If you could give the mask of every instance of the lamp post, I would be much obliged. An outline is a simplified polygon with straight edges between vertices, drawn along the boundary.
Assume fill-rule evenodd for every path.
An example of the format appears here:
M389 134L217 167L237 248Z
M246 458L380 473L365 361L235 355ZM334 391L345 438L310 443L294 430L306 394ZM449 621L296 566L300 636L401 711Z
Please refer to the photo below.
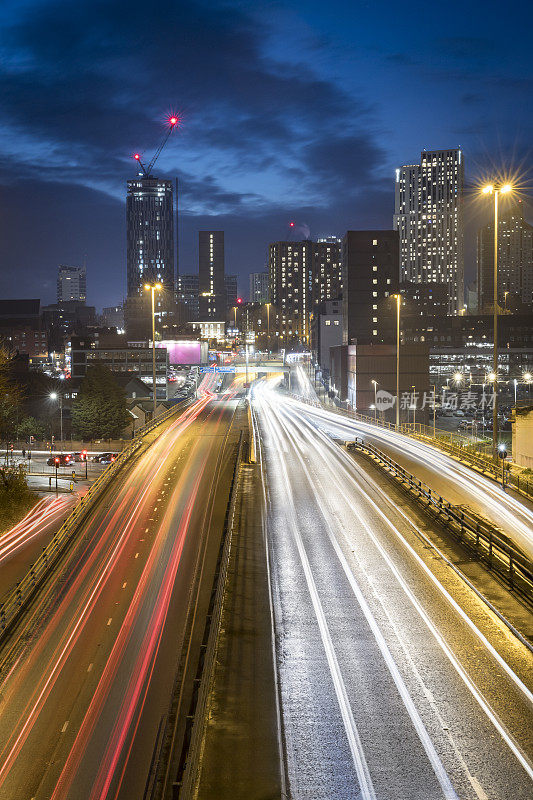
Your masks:
M153 382L153 419L155 419L157 402L156 391L156 370L155 325L155 291L161 291L162 287L161 283L150 284L146 283L144 289L151 292L151 305L152 327L152 360Z
M436 439L436 384L432 384L433 394L433 438Z
M481 191L485 194L492 194L494 198L494 232L493 299L493 335L494 339L493 350L493 370L494 374L493 391L493 430L492 440L493 459L496 465L499 457L498 452L498 196L501 194L506 194L513 190L509 183L502 186L498 186L490 184L484 187Z
M411 387L413 391L412 393L412 397L413 421L413 430L415 430L416 422L416 389L415 385L412 385Z
M374 386L374 396L375 400L374 405L374 417L376 421L377 415L377 388L378 382L374 379L372 379L371 382Z
M271 303L266 303L267 313L267 353L270 353L270 325L269 321L270 313L270 309Z
M60 419L60 430L61 452L63 447L63 397L61 393L53 392L50 395L50 399L55 400L59 399Z
M400 400L399 396L400 376L400 317L401 297L400 293L393 296L396 298L397 306L397 342L396 365L396 427L399 428L400 416Z
M507 296L509 293L509 291L504 291L504 308L505 314L507 311Z
M514 405L516 409L517 401L517 384L518 382L516 378L513 380L514 388Z

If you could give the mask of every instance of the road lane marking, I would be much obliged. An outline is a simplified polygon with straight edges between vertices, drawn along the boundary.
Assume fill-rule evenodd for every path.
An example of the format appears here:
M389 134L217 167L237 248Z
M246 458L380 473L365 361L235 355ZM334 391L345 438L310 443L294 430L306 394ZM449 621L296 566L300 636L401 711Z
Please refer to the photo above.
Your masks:
M348 741L360 788L360 796L365 800L377 800L366 760L347 694L346 689L331 638L310 565L302 542L294 512L294 503L287 471L284 459L280 458L279 462L284 474L284 489L287 499L288 515L292 532L299 554L320 633Z
M112 618L109 618L107 624L107 626L110 626L112 621Z
M124 582L122 585L122 589L125 589L127 585L127 582Z
M485 714L513 753L530 778L533 778L533 768L526 756L496 715L492 708L468 675L401 575L398 569L371 529L362 515L355 512L370 538L384 559L406 595L428 628L461 679ZM429 568L386 515L350 473L352 470L346 470L349 480L365 498L422 568L434 584L482 642L497 661L531 702L532 694L511 669L433 574ZM354 469L356 464L344 451L336 448L335 452L338 458L343 460ZM370 477L369 482L376 487L376 491L384 497L393 507L397 506ZM399 507L399 512L413 529L418 530L417 527ZM334 446L325 434L317 432L332 448ZM346 534L342 534L347 541Z
M65 733L68 727L69 723L68 719L64 724L61 730L61 733Z
M139 557L139 553L138 551L135 555L135 559L137 559Z

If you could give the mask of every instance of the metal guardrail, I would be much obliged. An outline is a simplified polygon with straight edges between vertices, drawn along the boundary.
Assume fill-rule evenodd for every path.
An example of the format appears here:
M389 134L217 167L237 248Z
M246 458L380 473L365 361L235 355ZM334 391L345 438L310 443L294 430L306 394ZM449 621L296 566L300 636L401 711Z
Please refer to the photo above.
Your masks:
M216 587L211 598L202 645L204 649L195 680L198 690L192 701L188 716L190 727L189 735L185 733L185 740L188 744L181 761L183 770L173 785L174 792L173 797L183 800L193 797L199 769L202 742L204 734L207 710L218 646L220 627L223 609L232 539L237 493L237 485L243 460L244 434L241 430L236 461L231 482L224 527L225 533L218 557L214 583Z
M0 607L0 643L20 613L25 603L33 594L42 580L64 551L67 544L72 540L80 521L92 507L94 503L122 467L128 458L142 446L144 436L182 409L184 404L180 404L161 415L142 428L130 445L121 452L116 460L106 468L76 505L72 512L32 566L29 571L17 584Z
M505 461L495 465L494 461L477 452L471 452L468 448L472 446L472 440L467 437L456 433L437 430L434 438L432 426L427 426L421 423L403 423L396 427L396 423L391 423L350 410L327 406L318 401L290 392L290 396L299 401L308 405L326 410L379 428L383 428L435 446L498 481L502 481L502 471L504 471L504 485L513 487L529 499L533 499L533 476L522 474L522 470L512 471L512 465ZM460 442L459 444L453 444L453 437Z
M533 606L533 563L502 531L462 506L454 506L380 450L357 437L354 442L346 442L347 449L356 449L369 456L382 467L430 513L437 517L461 542L504 581L531 606Z

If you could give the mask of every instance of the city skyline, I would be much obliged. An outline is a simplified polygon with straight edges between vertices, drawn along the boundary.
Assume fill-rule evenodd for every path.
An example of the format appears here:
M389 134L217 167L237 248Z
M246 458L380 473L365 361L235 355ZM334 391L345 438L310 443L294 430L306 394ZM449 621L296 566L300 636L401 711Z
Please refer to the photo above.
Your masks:
M455 3L446 17L413 3L398 19L384 17L375 9L339 2L320 10L314 3L256 4L252 13L241 4L180 4L179 12L169 2L147 27L139 6L120 2L94 8L82 3L72 7L29 0L24 4L9 2L2 7L5 101L3 115L6 198L2 262L42 285L43 299L52 301L58 263L88 263L89 301L100 307L121 300L125 293L124 181L135 178L134 151L150 157L163 135L165 114L173 107L181 114L181 125L158 162L157 177L180 180L180 272L194 272L196 231L211 228L226 230L227 269L243 279L263 266L269 242L286 239L289 220L310 229L313 239L354 229L390 228L394 202L394 167L412 161L423 148L463 147L471 185L504 165L530 183L531 155L525 132L531 127L531 109L519 101L530 80L525 33L490 7L477 15L475 34L458 36ZM466 244L466 281L475 277L476 228L487 219L487 208L467 195ZM128 52L132 68L112 70L109 58ZM70 58L68 83L54 61L57 51ZM133 56L130 46L142 29L148 43ZM433 88L422 113L419 97L429 79ZM105 64L110 74L101 83L96 63ZM96 31L107 31L105 47L97 43ZM169 48L169 29L180 31ZM1 291L12 296L14 288L4 282ZM219 64L217 76L203 65ZM354 30L358 35L357 51L352 44ZM238 88L233 87L233 74L239 74ZM25 125L31 110L32 128ZM498 49L497 67L491 55Z

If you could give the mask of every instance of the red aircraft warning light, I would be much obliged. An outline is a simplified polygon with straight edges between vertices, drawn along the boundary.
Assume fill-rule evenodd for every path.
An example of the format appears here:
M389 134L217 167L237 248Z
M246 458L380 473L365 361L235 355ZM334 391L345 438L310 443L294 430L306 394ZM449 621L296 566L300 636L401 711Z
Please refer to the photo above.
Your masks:
M178 117L174 116L170 116L168 120L169 124L173 126L177 124L179 120L178 121Z
M292 220L290 223L289 221L289 226L291 227L295 227L295 224Z
M242 304L243 300L242 298L237 298L237 302L238 304Z
M134 157L135 159L139 161L140 159L140 154L136 153L135 152Z

